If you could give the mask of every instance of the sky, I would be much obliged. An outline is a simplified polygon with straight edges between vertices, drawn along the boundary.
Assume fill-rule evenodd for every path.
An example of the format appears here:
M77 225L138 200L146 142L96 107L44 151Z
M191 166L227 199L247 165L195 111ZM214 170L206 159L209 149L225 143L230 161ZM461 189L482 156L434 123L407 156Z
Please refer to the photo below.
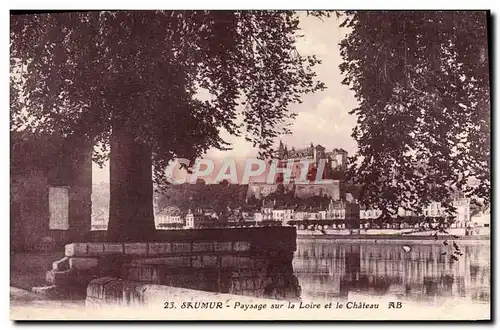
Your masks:
M338 67L341 62L340 50L338 44L347 31L338 27L338 19L334 17L320 19L308 16L304 13L300 13L300 34L305 35L297 42L297 49L301 55L315 55L323 61L315 68L318 78L326 84L326 90L305 95L301 104L295 104L291 106L290 110L298 114L291 128L291 134L282 136L275 141L277 145L281 139L288 147L303 148L312 144L321 144L328 152L335 148L343 148L351 155L356 151L356 143L351 136L352 130L356 122L356 117L347 113L358 105L353 94L348 87L341 84L343 78ZM235 158L237 162L257 155L257 150L242 137L233 137L223 132L222 136L233 145L231 151L221 151L214 149L208 151L206 157L218 162L228 158ZM109 168L106 164L102 169L95 163L93 169L93 183L96 184L102 181L109 182Z

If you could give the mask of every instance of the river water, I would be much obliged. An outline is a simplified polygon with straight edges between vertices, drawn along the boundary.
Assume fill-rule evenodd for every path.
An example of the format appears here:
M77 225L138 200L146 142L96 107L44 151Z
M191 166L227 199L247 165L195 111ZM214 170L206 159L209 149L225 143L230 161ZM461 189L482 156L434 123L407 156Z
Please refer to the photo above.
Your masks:
M337 300L349 300L351 296L376 297L396 297L400 299L423 303L448 301L453 300L477 304L490 304L490 241L457 241L458 251L451 241L413 241L406 242L395 240L378 241L332 240L315 238L309 239L298 237L297 248L293 262L294 273L302 289L302 300L326 301Z

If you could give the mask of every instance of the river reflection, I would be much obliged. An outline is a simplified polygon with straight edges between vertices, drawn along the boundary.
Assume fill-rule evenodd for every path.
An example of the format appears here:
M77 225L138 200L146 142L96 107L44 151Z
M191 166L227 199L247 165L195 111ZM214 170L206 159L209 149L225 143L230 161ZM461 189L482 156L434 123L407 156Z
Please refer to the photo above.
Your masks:
M297 249L293 261L294 272L302 288L302 300L320 300L347 299L349 294L361 294L371 296L396 296L407 299L422 301L439 301L445 299L464 299L471 302L482 303L490 303L490 246L488 241L477 242L465 241L458 242L462 255L456 260L452 260L451 255L454 250L451 244L445 246L441 241L417 242L410 244L395 240L378 242L346 242L321 239L297 239ZM408 245L411 249L408 253L403 249L403 245Z

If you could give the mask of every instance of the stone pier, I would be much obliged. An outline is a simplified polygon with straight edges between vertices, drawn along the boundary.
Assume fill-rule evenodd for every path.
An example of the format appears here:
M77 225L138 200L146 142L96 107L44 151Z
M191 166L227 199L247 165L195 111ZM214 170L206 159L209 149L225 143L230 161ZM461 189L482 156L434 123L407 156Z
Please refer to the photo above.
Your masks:
M47 272L47 287L33 289L40 293L53 293L63 297L85 297L89 282L102 277L112 277L137 283L163 285L198 290L276 299L285 299L292 300L300 298L300 287L293 273L292 264L293 253L296 249L296 232L294 227L262 227L260 228L242 228L159 231L155 241L126 243L96 242L82 242L65 245L65 257L53 263L53 269ZM99 238L96 234L95 241Z

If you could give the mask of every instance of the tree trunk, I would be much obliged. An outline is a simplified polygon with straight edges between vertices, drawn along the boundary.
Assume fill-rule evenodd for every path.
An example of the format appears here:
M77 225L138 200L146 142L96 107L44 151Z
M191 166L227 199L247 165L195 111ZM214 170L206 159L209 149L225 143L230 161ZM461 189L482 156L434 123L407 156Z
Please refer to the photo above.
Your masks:
M107 235L108 241L147 241L153 239L155 228L153 205L153 193L152 170L151 152L148 147L135 141L135 135L132 130L121 127L113 127L110 155L110 194L109 221Z

